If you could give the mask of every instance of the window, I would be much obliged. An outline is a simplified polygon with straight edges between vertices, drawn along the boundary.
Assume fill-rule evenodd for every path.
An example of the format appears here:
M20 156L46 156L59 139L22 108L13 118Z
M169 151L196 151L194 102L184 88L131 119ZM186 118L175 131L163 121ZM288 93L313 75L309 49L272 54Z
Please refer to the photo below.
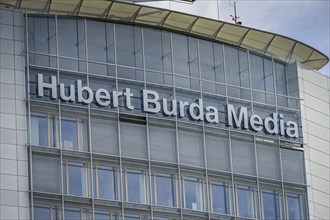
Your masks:
M280 210L280 205L279 192L275 190L262 190L262 197L263 215L263 219L266 220L274 220L281 219Z
M79 118L65 117L63 116L61 120L61 126L62 142L63 149L78 150L80 151L87 150L87 126L85 120Z
M135 121L131 120L127 122L122 121L120 122L121 140L122 156L129 157L147 159L147 150L146 129L145 122L143 121Z
M281 148L282 163L283 171L283 180L288 182L301 183L305 183L304 162L303 156L304 158L303 152L301 151L294 150Z
M200 178L186 177L182 177L183 183L183 190L184 194L183 203L184 201L183 207L189 209L204 211L204 193L205 192L204 185L204 180Z
M296 220L305 219L305 197L302 195L297 194L293 193L287 193L287 209L288 219L291 220Z
M101 153L105 154L118 155L118 124L116 120L107 119L103 117L104 118L94 118L94 116L91 120L92 146L92 151L96 153Z
M58 206L47 205L39 204L35 204L33 208L34 220L40 220L51 219L55 220L59 219L59 211L57 207Z
M80 208L65 208L64 213L64 220L82 220L93 219L91 210L88 210Z
M215 181L211 181L210 187L211 205L211 211L215 213L224 214L230 214L230 207L228 183L221 182Z
M89 185L90 183L88 179L89 174L88 169L86 164L79 163L73 162L66 162L63 166L63 179L64 193L69 195L82 196L89 196Z
M41 156L32 155L32 168L33 190L36 191L45 192L56 193L60 193L61 184L60 167L60 163L59 159Z
M32 113L31 118L31 143L32 145L48 147L56 147L56 143L55 138L56 138L58 134L56 128L56 126L58 123L57 117L51 114L36 113Z
M253 187L243 186L238 186L236 187L237 199L237 206L238 216L242 217L253 218L254 218L254 203L255 199L254 198L254 194Z
M94 215L94 220L120 220L123 218L120 218L120 214L112 211L107 211L95 210Z
M87 151L87 124L85 119L63 116L62 115L61 122L61 129L59 129L59 123L58 116L53 114L47 113L31 113L31 143L32 145L48 147L60 147L59 138L59 131L61 131L62 147L65 149L75 150L82 151Z
M154 198L154 204L157 205L175 207L177 203L177 199L176 194L177 196L176 190L177 192L176 182L177 180L174 175L161 173L154 173L152 182L153 186Z
M186 164L195 166L202 167L204 166L204 162L203 141L203 137L202 132L199 128L199 130L192 130L184 128L180 128L178 132L179 134L179 146L180 160L181 164Z
M157 122L149 123L149 136L150 154L151 160L159 161L176 162L177 158L176 151L176 140L175 129L174 125L161 124L157 120Z
M255 156L254 145L253 141L252 136L236 136L235 138L233 134L233 137L231 141L232 145L232 151L233 169L234 173L237 173L251 175L255 175Z
M122 187L124 192L124 196L123 200L125 201L145 204L147 202L147 198L146 185L147 181L145 171L133 170L126 170L123 172L123 176L124 180L121 182L125 185Z
M94 197L103 199L116 200L117 200L117 184L116 171L114 168L96 165L95 166L93 170L94 191Z

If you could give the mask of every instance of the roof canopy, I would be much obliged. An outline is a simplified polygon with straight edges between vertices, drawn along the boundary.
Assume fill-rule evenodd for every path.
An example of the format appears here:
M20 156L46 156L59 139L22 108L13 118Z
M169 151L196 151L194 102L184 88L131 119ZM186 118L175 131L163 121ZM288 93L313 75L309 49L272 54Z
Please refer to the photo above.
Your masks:
M117 22L140 25L164 29L204 38L209 40L222 42L245 48L261 53L267 54L288 62L296 60L311 68L318 70L328 63L329 58L319 51L303 43L287 37L272 33L220 21L188 14L162 9L116 1L98 0L5 0L0 0L0 6L21 9L39 13L56 14L72 16L87 17Z

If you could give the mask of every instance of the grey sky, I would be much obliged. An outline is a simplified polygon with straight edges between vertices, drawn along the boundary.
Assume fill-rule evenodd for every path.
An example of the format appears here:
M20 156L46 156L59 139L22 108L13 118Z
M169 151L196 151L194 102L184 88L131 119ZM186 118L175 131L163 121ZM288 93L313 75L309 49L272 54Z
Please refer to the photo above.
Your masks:
M317 49L330 57L330 49L330 0L236 0L237 8L237 13L244 26L250 27L284 35L307 44ZM165 8L193 14L214 19L218 19L218 4L219 6L219 16L221 21L232 22L230 15L234 15L234 9L229 4L229 0L200 0L196 0L194 4L179 3L174 1L168 1L148 3L147 5ZM329 63L319 71L330 76ZM234 0L231 0L231 5L233 5Z

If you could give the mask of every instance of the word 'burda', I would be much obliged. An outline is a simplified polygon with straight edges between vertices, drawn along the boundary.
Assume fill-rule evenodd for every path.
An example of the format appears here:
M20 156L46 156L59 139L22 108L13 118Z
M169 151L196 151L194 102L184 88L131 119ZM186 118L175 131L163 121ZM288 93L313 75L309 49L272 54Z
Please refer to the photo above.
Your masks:
M134 108L131 101L134 95L130 90L130 88L126 88L122 91L112 91L110 92L102 88L97 89L95 92L88 86L83 86L81 80L77 80L75 85L69 85L69 91L66 93L66 85L62 83L57 84L57 80L55 76L51 76L51 83L44 83L42 74L38 74L38 96L40 97L44 96L44 89L49 89L51 93L51 98L54 99L60 98L62 101L71 102L76 102L86 104L92 103L94 99L97 104L104 107L109 106L113 108L119 108L119 99L123 99L127 110L133 110ZM166 98L160 99L159 95L156 91L143 89L141 92L141 100L142 110L147 113L157 113L161 112L163 115L181 118L187 116L194 121L204 121L207 123L219 124L219 116L218 109L212 105L206 106L203 105L203 100L199 98L195 102L191 103L184 101L170 100L170 105ZM243 129L250 129L256 132L263 131L268 134L287 136L293 138L298 138L298 127L297 123L290 121L285 122L282 114L273 113L268 117L262 119L259 115L255 114L248 116L248 111L246 107L238 107L237 113L233 105L229 104L227 106L226 125ZM58 88L59 90L59 98L58 96Z

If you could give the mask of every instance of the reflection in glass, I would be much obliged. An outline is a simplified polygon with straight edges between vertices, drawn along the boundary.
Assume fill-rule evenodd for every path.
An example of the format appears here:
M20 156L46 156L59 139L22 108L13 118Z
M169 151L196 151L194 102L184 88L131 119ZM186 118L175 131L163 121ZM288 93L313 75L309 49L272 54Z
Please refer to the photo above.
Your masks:
M169 174L162 174L158 173L156 174L155 175L155 187L156 191L155 192L155 196L156 204L159 205L175 207L175 180L173 176Z
M185 204L185 208L196 210L202 210L204 209L203 204L203 186L202 179L192 178L185 178L184 181L184 188Z
M238 216L243 217L253 218L254 216L254 205L253 192L252 187L242 186L238 186L237 189Z
M264 218L266 220L275 220L280 219L279 197L278 191L268 190L263 190L262 193L263 208Z
M212 199L212 211L216 213L225 214L230 214L229 207L229 195L228 184L226 183L220 182L216 182L212 181L211 187L212 193L211 191Z

